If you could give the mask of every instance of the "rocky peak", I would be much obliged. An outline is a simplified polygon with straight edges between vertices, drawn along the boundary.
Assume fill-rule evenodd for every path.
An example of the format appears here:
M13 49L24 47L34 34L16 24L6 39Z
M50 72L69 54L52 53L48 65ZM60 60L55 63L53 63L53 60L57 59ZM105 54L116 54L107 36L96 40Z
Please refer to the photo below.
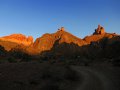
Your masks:
M62 28L58 29L58 31L65 31L65 28L64 27L60 27Z
M33 44L33 47L32 48L39 51L39 53L43 51L51 50L51 49L57 45L55 44L56 42L60 45L64 43L66 43L70 45L72 43L79 46L85 45L87 43L85 41L77 37L66 31L65 31L64 27L60 27L62 28L58 29L58 31L54 33L51 34L47 33L42 36L39 38L37 38ZM64 46L63 49L65 49Z
M32 36L28 36L27 41L29 41L33 42L33 37Z
M105 29L100 25L99 24L97 29L95 29L95 33L94 31L93 35L101 35L105 34Z
M18 44L22 44L26 46L28 46L33 43L33 37L31 36L26 37L25 35L21 34L10 34L12 35L1 37L0 36L0 40L5 41L13 42Z

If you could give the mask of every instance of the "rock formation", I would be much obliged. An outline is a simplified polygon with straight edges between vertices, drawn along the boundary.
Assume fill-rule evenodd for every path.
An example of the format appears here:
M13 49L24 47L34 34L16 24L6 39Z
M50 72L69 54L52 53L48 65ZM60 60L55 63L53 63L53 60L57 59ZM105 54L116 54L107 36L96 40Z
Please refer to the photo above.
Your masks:
M105 31L103 27L99 25L98 24L98 28L94 30L96 31L92 34L94 35L101 34L99 35L105 34Z
M87 36L82 40L84 40L89 44L92 42L98 42L102 39L104 38L108 38L109 39L119 35L112 33L106 33L104 27L103 27L99 25L98 24L98 28L94 30L96 31L92 34L94 35Z
M18 44L22 44L26 46L28 46L33 43L33 37L31 36L26 37L25 35L19 34L12 34L12 35L1 37L0 36L0 40L5 41L13 42Z
M43 51L50 50L52 49L55 44L55 43L57 40L59 44L66 43L71 44L69 43L73 43L79 46L85 45L87 43L85 41L69 33L65 31L64 27L59 28L61 29L57 29L59 30L55 33L49 34L47 33L45 34L41 37L36 39L34 43L33 42L33 47L31 48L35 48L33 49L38 50L39 53ZM65 50L64 46L62 49ZM70 47L73 49L75 48Z
M83 51L89 53L88 49L89 50L91 51L90 54L93 51L91 47L89 47L89 45L97 47L97 49L98 49L105 46L107 44L112 44L113 42L120 41L120 36L114 33L106 33L103 27L99 25L98 26L98 27L93 34L93 35L88 36L83 39L81 39L77 37L66 31L64 27L62 27L56 32L51 34L47 33L36 39L34 43L33 41L33 37L31 36L26 37L25 35L19 34L13 34L8 36L2 37L0 39L0 45L4 47L6 49L4 50L10 51L12 49L18 49L18 48L22 49L28 53L33 55L34 54L40 54L44 52L50 51L55 54L57 53L61 54L61 53L65 55L67 53L69 55L71 54L83 52Z
M65 28L64 27L60 27L62 28L58 29L58 31L65 31Z

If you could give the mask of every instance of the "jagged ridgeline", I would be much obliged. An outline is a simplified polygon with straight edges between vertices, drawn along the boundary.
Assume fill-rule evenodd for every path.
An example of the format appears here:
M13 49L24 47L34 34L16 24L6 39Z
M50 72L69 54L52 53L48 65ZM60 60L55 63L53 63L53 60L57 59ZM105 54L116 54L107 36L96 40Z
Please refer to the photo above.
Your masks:
M107 58L118 57L120 53L119 47L120 41L120 35L113 33L107 33L103 27L99 25L98 26L98 27L92 35L86 36L86 37L82 39L73 35L70 33L66 31L64 27L61 27L61 28L57 30L57 32L50 34L51 33L47 33L38 38L33 42L33 38L32 36L28 36L28 37L24 35L20 34L14 34L7 36L1 37L0 40L0 44L3 48L4 46L5 51L9 53L10 52L17 51L25 53L29 55L37 55L42 57L44 56L58 58L62 57L67 58L85 57L90 58Z

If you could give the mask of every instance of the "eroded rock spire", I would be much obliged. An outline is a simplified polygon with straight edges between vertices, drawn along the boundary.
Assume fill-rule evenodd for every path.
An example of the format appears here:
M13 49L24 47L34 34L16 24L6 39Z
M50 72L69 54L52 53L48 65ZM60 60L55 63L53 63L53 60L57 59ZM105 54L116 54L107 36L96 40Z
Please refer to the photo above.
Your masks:
M99 24L97 29L94 30L96 31L92 34L94 35L101 34L99 35L105 34L105 29L100 25Z

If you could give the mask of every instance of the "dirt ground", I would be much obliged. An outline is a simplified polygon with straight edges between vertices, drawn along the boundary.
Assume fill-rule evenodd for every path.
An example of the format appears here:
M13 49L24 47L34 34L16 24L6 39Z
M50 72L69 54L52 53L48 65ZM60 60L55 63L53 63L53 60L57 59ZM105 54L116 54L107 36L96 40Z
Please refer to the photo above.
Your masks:
M79 66L72 66L73 69L78 72L79 76L80 74L82 78L81 82L76 90L120 90L120 67L104 66L93 66L89 67Z
M75 66L77 65L70 66L54 64L44 63L28 62L30 63L21 62L23 63L6 63L0 64L0 90L120 90L120 67L106 66Z
M47 63L28 62L27 62L23 62L19 63L8 63L0 64L0 90L74 90L76 88L78 81L79 76L77 77L74 71L69 68L69 66L61 65L56 64L56 65L51 64Z

